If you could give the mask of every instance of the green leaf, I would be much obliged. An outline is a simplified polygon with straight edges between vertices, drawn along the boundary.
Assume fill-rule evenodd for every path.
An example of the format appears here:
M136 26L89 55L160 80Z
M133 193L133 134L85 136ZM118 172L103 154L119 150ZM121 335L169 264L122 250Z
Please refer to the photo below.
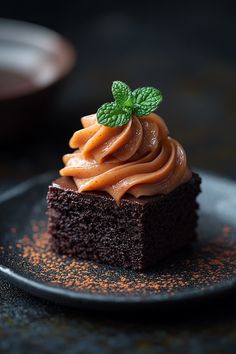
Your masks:
M112 93L116 102L107 103L103 104L97 111L97 119L98 123L107 126L112 127L116 127L121 126L129 122L133 115L139 116L144 116L149 114L154 111L162 100L162 96L159 90L152 87L145 87L136 89L132 92L128 85L120 81L114 81L112 85Z
M97 119L98 123L109 127L116 127L121 126L127 123L128 123L131 118L132 114L132 109L128 107L122 107L118 106L116 102L110 102L112 103L106 103L104 104L98 109L97 114Z
M151 87L142 87L144 88L139 88L133 91L132 94L134 105L134 114L138 116L142 116L147 115L156 110L159 104L162 100L162 96L160 91L158 89Z
M132 98L132 93L128 85L123 82L119 81L114 81L112 85L112 93L117 105L122 106L129 107L133 107Z

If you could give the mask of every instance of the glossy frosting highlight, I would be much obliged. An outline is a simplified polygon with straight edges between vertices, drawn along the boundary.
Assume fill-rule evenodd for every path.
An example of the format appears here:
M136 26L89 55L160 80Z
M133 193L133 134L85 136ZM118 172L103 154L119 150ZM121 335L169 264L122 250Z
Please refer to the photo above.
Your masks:
M84 117L81 120L84 129L75 132L70 141L70 147L77 150L70 154L64 155L63 160L65 166L60 172L61 176L68 176L73 177L79 192L97 190L108 192L118 203L124 194L128 193L136 197L160 194L167 194L181 184L186 182L190 179L192 174L188 166L185 152L181 145L175 140L168 136L168 129L162 118L152 112L149 116L135 117L122 127L112 128L101 125L97 123L96 114Z

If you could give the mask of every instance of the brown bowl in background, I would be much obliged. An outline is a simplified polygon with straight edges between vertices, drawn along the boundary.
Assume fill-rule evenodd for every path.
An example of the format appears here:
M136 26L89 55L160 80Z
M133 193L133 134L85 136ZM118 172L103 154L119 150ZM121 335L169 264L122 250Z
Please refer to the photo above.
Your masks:
M6 19L0 19L0 128L0 144L4 143L11 144L13 140L20 140L24 137L31 135L41 126L48 110L59 89L71 71L75 64L75 51L71 44L61 36L55 32L40 26L24 22Z

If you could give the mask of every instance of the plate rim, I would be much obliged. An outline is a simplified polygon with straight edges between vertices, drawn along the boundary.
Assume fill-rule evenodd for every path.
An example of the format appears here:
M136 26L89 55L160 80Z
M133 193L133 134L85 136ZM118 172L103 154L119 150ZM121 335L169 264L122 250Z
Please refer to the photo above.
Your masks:
M234 279L228 280L221 284L216 284L208 287L202 290L196 289L187 290L173 295L169 294L140 296L141 295L118 295L118 296L110 294L105 295L84 293L66 289L55 286L48 285L40 281L36 281L22 276L7 267L0 265L0 274L4 279L17 286L24 291L27 291L32 294L56 302L72 306L84 304L88 307L94 307L108 305L108 306L115 305L130 307L128 306L136 307L136 305L142 306L149 305L166 305L206 299L213 296L218 297L226 292L235 290L236 286L236 276ZM57 296L54 300L53 296ZM68 300L73 302L68 302Z

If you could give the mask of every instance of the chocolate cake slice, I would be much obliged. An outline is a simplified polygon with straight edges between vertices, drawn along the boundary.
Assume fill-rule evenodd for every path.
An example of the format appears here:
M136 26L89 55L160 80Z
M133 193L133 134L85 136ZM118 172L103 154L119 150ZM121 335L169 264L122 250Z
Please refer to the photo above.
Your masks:
M146 269L173 252L181 248L196 238L197 216L198 205L195 199L200 191L200 178L197 173L193 173L191 179L166 195L159 195L136 198L128 194L123 197L119 206L108 193L96 191L79 193L71 177L62 177L53 182L49 189L47 198L48 204L48 215L49 219L48 230L51 236L51 246L57 253L78 256L79 258L98 261L117 266L140 270Z

